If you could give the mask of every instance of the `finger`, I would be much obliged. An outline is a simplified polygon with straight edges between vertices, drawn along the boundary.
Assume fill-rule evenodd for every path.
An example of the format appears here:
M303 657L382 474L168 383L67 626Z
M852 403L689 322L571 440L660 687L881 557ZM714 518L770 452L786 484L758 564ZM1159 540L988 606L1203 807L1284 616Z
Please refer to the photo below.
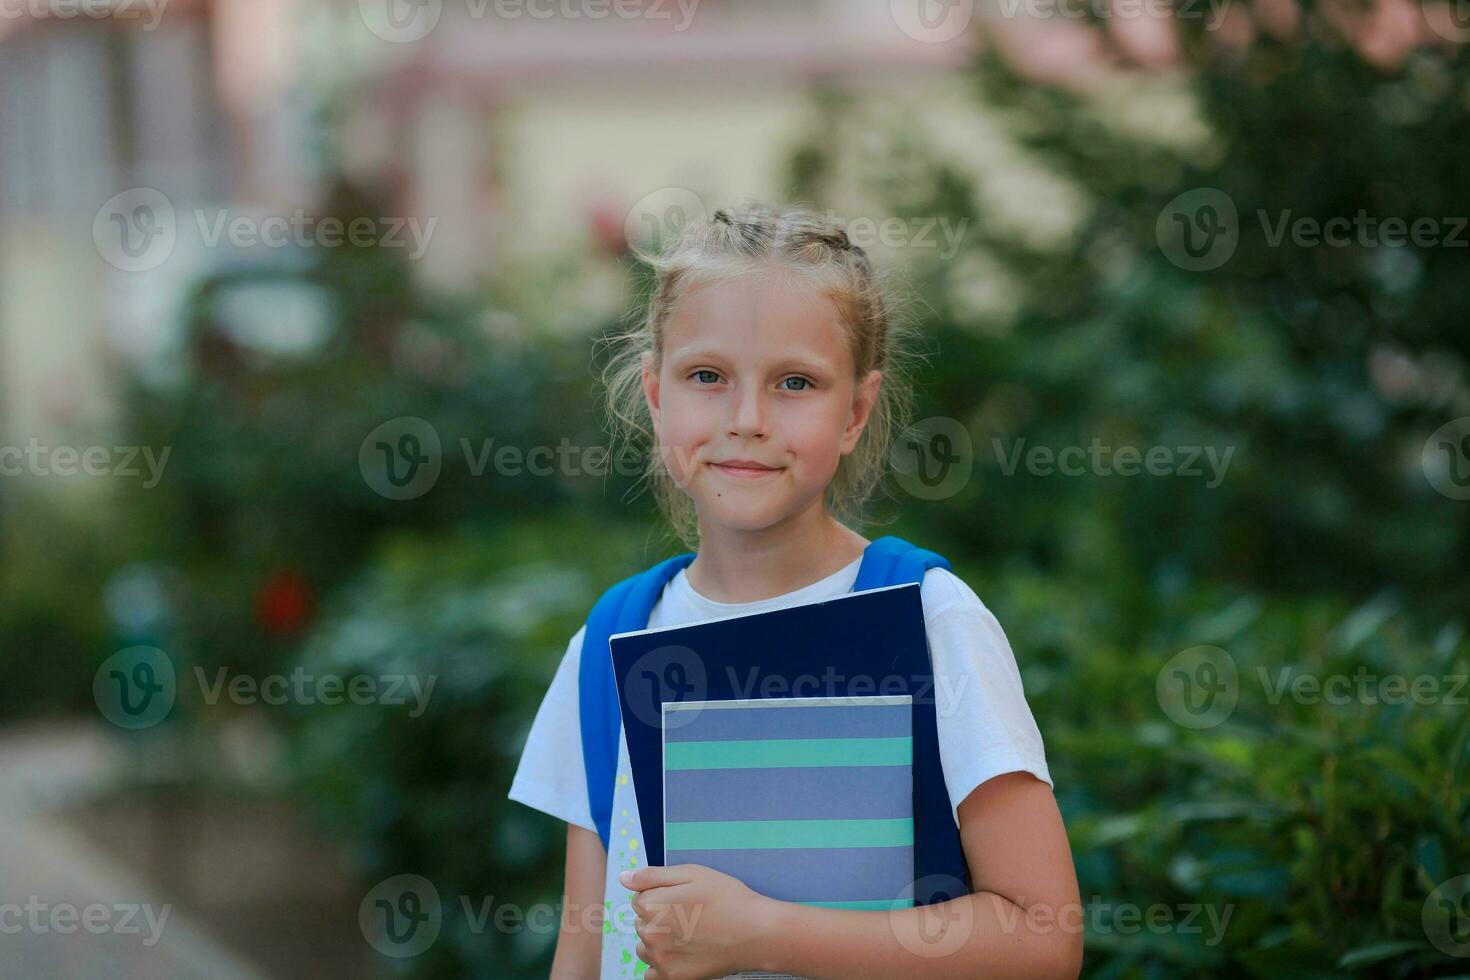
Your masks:
M654 909L663 906L673 905L690 900L697 892L691 883L685 882L670 885L656 886L640 892L635 897L635 901L641 897L645 908Z
M656 968L651 965L651 953L645 945L640 943L635 948L635 954L638 960L645 964L650 964L646 969L644 975L645 980L652 977L652 980L657 980Z
M631 890L640 891L650 888L688 882L692 877L689 871L690 865L677 865L668 867L654 866L645 866L634 870L620 872L619 882Z
M676 906L684 904L690 892L686 886L664 886L651 889L638 893L630 903L636 921L647 923L667 922L677 913Z
M670 906L687 901L696 894L689 882L675 885L656 886L637 892L629 902L636 916L649 917Z
M644 933L653 934L668 932L668 922L672 919L669 906L654 902L644 902L640 907L635 905L635 930L641 929Z

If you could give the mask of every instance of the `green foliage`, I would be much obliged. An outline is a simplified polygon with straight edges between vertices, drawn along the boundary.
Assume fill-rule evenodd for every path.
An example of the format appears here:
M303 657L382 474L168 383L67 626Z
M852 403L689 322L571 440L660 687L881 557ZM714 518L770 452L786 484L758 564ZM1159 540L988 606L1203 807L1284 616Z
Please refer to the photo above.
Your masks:
M117 549L85 517L46 506L37 496L12 493L0 486L0 560L0 665L4 666L6 681L0 685L0 717L20 718L92 710L92 677L109 634L101 600L107 567L117 560Z
M973 178L942 165L898 202L908 213L968 216L973 230L964 242L1023 297L1014 317L968 319L956 308L954 287L929 291L941 350L930 408L971 424L983 477L933 513L935 523L964 529L979 544L1058 557L1087 511L1099 512L1137 575L1200 576L1270 589L1364 595L1389 582L1414 591L1419 606L1467 612L1461 579L1470 554L1470 509L1433 491L1420 468L1420 449L1435 428L1470 409L1470 248L1372 245L1299 247L1270 237L1284 216L1323 224L1337 217L1431 218L1449 235L1457 216L1470 215L1470 198L1448 135L1470 119L1470 57L1423 51L1394 73L1379 73L1350 52L1325 43L1279 44L1267 41L1229 59L1204 43L1194 49L1188 93L1210 133L1202 146L1178 147L1168 133L1149 139L1124 130L1092 101L1021 82L996 58L982 64L980 92L1026 150L1084 202L1076 232L1061 249L1041 248L978 202ZM1158 479L997 477L994 439L1055 447L1088 443L1093 436L1112 446L1211 446L1236 453L1226 479L1217 490L1183 476ZM1176 196L1205 187L1225 192L1239 211L1240 245L1218 269L1191 273L1173 264L1160 247L1156 225ZM1141 86L1137 98L1163 99L1168 83Z
M1431 431L1464 411L1470 334L1470 257L1452 248L1272 245L1266 229L1284 213L1322 223L1341 214L1440 218L1448 230L1470 204L1448 136L1470 113L1470 60L1422 51L1395 72L1379 73L1330 43L1262 44L1229 59L1203 41L1193 47L1189 91L1210 134L1197 148L1129 133L1092 100L1021 82L998 58L981 63L979 92L1022 146L1083 203L1074 236L1049 249L984 205L978 176L902 140L870 170L898 214L970 220L965 252L943 268L916 267L939 352L920 414L955 417L973 435L976 475L953 497L911 509L917 537L963 557L1016 648L1072 833L1085 902L1233 907L1234 919L1217 946L1194 934L1091 930L1087 976L1427 976L1464 966L1429 945L1420 915L1435 886L1470 868L1466 703L1346 705L1300 703L1281 691L1284 676L1433 678L1447 697L1467 671L1464 630L1470 509L1433 491L1420 470L1420 450ZM1153 689L1170 655L1202 642L1224 646L1240 668L1240 702L1226 724L1194 732L1164 718ZM1118 475L1090 467L1079 477L1010 466L1018 447L1106 446L1231 451L1223 479ZM1241 214L1238 251L1221 268L1190 273L1168 260L1155 229L1170 200L1199 187L1224 190ZM1019 296L1014 311L971 313L951 271L986 268Z
M1282 601L1203 590L1169 603L1154 620L1155 636L1137 647L1118 645L1074 590L1035 578L977 571L971 578L1007 627L1040 728L1071 836L1088 923L1088 976L1286 976L1308 971L1318 975L1431 976L1457 962L1429 944L1421 920L1428 893L1470 865L1466 688L1470 649L1459 626L1429 638L1413 628L1396 605L1379 599L1353 610L1336 600ZM1155 696L1156 682L1171 655L1194 644L1215 644L1228 653L1237 671L1238 702L1221 724L1194 730L1172 722ZM1179 929L1126 928L1123 907L1168 909ZM1187 925L1183 916L1196 905L1210 911ZM1408 684L1422 678L1422 704Z
M526 731L569 642L604 585L635 571L642 531L565 518L490 534L466 533L450 539L398 537L383 546L366 572L340 594L301 657L308 671L347 677L409 675L434 682L427 712L413 718L408 707L343 705L302 712L293 735L298 783L336 836L355 842L359 869L367 883L408 872L433 882L444 909L441 938L408 965L412 976L544 977L555 944L566 826L506 798ZM495 918L476 919L488 901L493 910L515 904L523 913L541 902L550 912L521 920L541 927L495 928Z
M1433 490L1420 465L1427 436L1470 408L1470 248L1356 240L1343 247L1272 240L1281 220L1429 218L1451 236L1470 206L1454 136L1470 117L1470 57L1454 47L1419 50L1393 71L1371 68L1318 24L1311 38L1226 49L1209 36L1187 36L1185 74L1130 80L1130 126L1107 91L1072 93L1030 83L989 52L978 63L976 93L1004 133L1077 204L1073 229L1057 243L987 190L987 174L947 160L912 126L862 163L861 178L897 216L969 223L959 256L912 267L936 351L917 416L956 419L973 438L974 475L951 497L904 508L913 536L953 556L1011 636L1073 838L1085 900L1109 907L1203 902L1235 911L1220 943L1175 931L1090 930L1086 976L1435 976L1465 968L1430 944L1420 916L1434 887L1470 870L1465 639L1470 508ZM1225 724L1195 731L1170 722L1153 692L1169 657L1198 644L1219 644L1238 665L1240 701ZM1239 214L1239 245L1219 268L1190 272L1168 258L1157 229L1177 196L1206 187L1226 193ZM1222 475L1120 476L1109 457L1072 477L1057 472L1057 453L1094 445L1216 454ZM1280 687L1292 679L1359 678L1432 678L1442 696L1432 704L1304 703ZM822 199L823 148L863 143L864 118L800 151L806 194ZM1206 127L1200 140L1148 119L1183 98ZM1031 468L1023 455L1039 446L1054 462ZM975 304L980 285L1012 302Z
M523 455L535 447L595 447L604 439L585 398L587 345L529 332L516 341L493 338L469 308L418 295L402 283L407 271L366 254L312 267L257 267L219 272L197 285L189 305L187 338L175 381L136 385L129 398L129 427L143 444L173 447L168 480L137 499L132 512L154 530L149 556L183 570L189 587L178 599L180 618L176 646L206 666L272 672L290 664L316 603L355 571L378 535L411 528L436 533L466 521L502 526L559 508L615 506L626 481L578 472L530 473L526 465L499 470L493 455L507 447ZM359 450L375 427L403 417L424 419L438 435L442 469L431 491L412 499L388 499L374 491L359 468ZM312 310L313 327L286 349L272 344L262 310ZM273 587L305 613L272 616L268 604ZM496 329L524 334L513 321Z

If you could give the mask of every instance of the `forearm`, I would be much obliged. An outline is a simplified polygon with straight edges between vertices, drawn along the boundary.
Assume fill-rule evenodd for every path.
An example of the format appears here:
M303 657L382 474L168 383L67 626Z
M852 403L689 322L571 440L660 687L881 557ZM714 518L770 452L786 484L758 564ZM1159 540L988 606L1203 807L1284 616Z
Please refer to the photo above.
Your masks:
M944 903L889 912L847 910L777 902L771 910L768 942L761 944L768 957L760 968L814 979L870 980L922 976L928 978L1003 978L1007 980L1074 980L1080 967L1082 932L1081 908L1057 910L1037 903L1026 909L997 894L981 891Z

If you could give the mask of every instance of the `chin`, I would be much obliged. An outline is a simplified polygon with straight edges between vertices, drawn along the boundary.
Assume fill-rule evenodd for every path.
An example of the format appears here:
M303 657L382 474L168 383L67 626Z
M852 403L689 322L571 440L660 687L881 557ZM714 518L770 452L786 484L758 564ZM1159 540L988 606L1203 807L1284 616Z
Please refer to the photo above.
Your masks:
M741 506L732 502L727 504L723 497L706 503L699 510L703 519L728 529L744 531L760 531L779 523L787 514L779 508L767 506Z

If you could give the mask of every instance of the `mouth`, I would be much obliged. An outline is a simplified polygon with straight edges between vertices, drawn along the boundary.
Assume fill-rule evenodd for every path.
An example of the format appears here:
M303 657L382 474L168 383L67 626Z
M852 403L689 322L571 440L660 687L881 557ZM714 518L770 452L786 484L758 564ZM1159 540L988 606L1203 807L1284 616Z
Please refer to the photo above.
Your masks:
M711 463L711 467L728 476L741 479L756 479L772 475L781 471L782 467L769 467L749 461L732 461L725 463Z

